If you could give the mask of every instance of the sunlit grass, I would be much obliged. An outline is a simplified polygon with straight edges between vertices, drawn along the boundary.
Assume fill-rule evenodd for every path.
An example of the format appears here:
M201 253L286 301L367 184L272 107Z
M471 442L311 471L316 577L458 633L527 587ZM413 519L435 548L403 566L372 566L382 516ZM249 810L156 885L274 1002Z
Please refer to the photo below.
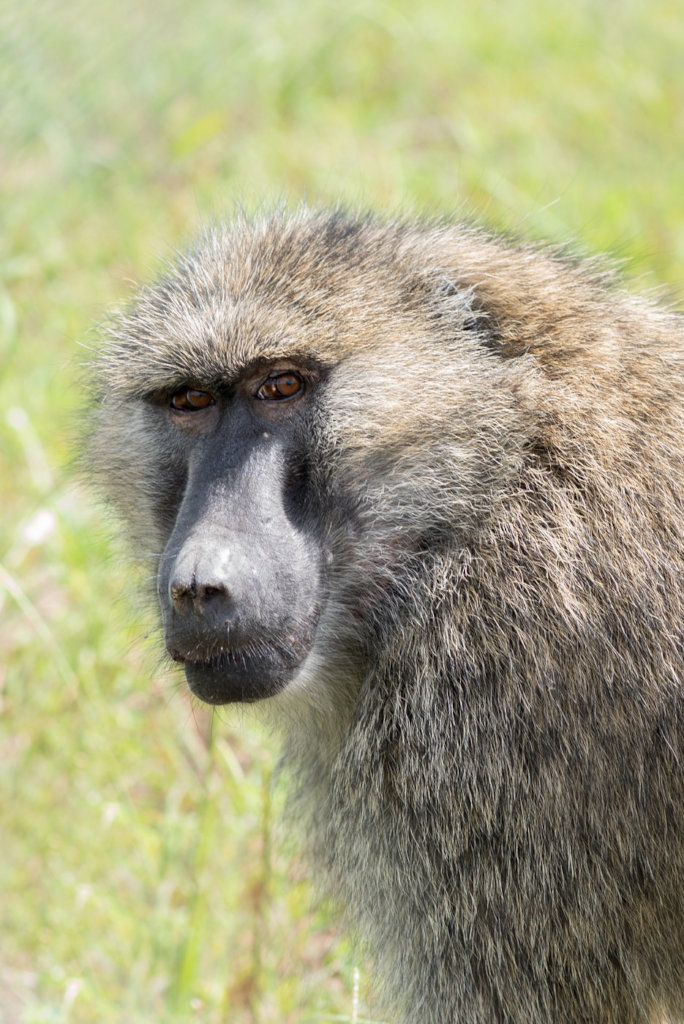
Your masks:
M135 600L140 585L120 551L104 511L70 481L82 365L98 337L93 325L206 220L228 214L236 202L319 201L480 217L509 232L613 252L640 288L662 282L679 295L684 267L684 194L681 183L684 23L677 0L612 2L519 0L333 3L231 2L32 0L26 6L0 4L0 474L0 1021L14 1022L221 1022L261 1024L378 1020L364 961L334 930L334 914L314 910L305 868L288 840L282 786L273 781L275 743L243 712L212 715L189 701L180 682L157 663L154 616Z

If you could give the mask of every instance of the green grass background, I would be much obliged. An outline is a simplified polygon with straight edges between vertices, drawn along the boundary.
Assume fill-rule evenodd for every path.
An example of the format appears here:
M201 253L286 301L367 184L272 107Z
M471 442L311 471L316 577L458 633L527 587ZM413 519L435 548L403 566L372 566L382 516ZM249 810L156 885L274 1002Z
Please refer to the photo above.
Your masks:
M228 216L238 201L246 206L301 199L474 216L525 237L573 240L581 251L609 250L640 289L663 283L669 296L680 296L684 265L684 6L680 0L447 0L350 2L274 0L99 0L0 0L0 962L0 1022L182 1022L284 1024L379 1019L362 957L335 933L334 915L314 910L304 865L288 849L271 739L240 711L214 715L188 702L179 678L160 669L153 643L154 615L135 605L136 584L102 508L72 482L69 468L83 362L98 336L92 325L208 219Z

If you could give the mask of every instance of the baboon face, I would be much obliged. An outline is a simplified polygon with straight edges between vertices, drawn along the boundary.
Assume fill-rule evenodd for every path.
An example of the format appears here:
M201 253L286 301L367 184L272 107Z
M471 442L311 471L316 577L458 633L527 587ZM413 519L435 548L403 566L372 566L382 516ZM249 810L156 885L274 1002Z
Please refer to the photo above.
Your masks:
M128 312L116 320L97 367L100 389L90 466L126 519L134 547L152 560L167 652L184 667L192 692L213 704L270 698L296 680L317 684L325 665L344 663L347 679L372 658L377 636L413 598L412 570L440 543L459 545L486 508L489 484L512 458L501 453L524 443L524 429L512 426L514 375L481 343L468 289L450 285L440 267L438 244L432 267L405 244L403 230L388 231L369 223L307 217L211 233L155 286L142 290Z
M254 365L229 387L210 390L186 387L159 397L160 411L184 452L187 481L159 567L158 592L167 650L175 660L183 663L190 688L199 697L213 705L268 697L285 686L311 649L320 612L322 559L316 519L306 496L307 451L304 437L307 405L319 378L314 368L303 363L266 363Z

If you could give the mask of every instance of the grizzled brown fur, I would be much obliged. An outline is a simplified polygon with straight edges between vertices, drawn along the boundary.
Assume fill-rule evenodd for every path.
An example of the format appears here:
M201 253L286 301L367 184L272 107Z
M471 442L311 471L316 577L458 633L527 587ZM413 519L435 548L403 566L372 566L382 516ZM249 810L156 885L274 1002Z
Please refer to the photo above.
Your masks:
M246 366L312 359L319 370L306 410L306 510L317 509L321 603L313 645L287 686L259 706L282 727L297 806L305 818L315 868L373 946L389 1009L409 1024L635 1024L684 1019L684 330L683 318L625 293L599 267L534 246L514 245L468 226L398 222L304 210L290 217L278 214L212 231L114 322L98 362L91 464L101 484L125 518L137 549L157 563L171 532L187 476L182 448L158 405L160 396L188 386L229 395Z

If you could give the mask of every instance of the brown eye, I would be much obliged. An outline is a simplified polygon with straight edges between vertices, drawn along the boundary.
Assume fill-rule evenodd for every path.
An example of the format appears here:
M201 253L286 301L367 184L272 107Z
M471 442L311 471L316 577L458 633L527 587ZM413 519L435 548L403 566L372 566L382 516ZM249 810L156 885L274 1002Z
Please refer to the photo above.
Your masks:
M294 397L303 390L304 384L303 380L298 373L285 373L275 374L267 379L261 386L257 393L257 398L264 400L282 400Z
M171 398L170 404L172 409L183 412L192 412L200 410L214 404L214 397L208 392L191 388L187 388L177 391Z

